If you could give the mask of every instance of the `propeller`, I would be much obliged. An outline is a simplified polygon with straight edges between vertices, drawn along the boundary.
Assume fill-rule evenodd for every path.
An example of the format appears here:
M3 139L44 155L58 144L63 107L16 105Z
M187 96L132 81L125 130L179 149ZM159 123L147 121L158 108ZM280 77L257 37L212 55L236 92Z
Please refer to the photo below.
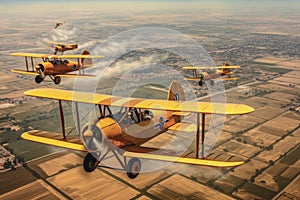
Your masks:
M38 70L40 75L42 75L40 76L44 79L45 76L44 71L44 66L41 64L37 64L39 65L35 66L36 70Z
M97 125L98 119L95 113L96 112L91 111L89 115L89 118L87 126L88 126L86 130L83 132L83 136L86 142L86 144L89 150L95 150L98 152L106 152L108 148L104 141L103 135L101 130Z

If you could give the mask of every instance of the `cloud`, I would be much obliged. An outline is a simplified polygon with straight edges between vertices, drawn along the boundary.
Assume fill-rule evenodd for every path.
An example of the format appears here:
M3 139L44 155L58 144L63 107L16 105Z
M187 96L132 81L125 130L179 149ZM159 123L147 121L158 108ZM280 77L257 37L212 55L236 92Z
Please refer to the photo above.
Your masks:
M78 28L74 28L70 30L65 29L61 28L62 29L58 28L59 29L52 29L52 30L47 32L47 34L44 34L42 38L40 38L37 42L38 45L45 45L45 43L52 42L63 42L70 43L70 41L77 33Z

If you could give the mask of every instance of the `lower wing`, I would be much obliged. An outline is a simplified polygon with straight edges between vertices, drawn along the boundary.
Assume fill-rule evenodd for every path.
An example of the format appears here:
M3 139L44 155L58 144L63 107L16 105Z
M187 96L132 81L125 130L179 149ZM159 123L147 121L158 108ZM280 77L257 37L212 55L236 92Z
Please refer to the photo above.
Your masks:
M15 69L11 70L11 72L20 74L29 75L40 75L36 72L34 71L30 71L18 70Z
M175 156L159 155L148 153L139 153L127 151L125 151L122 155L126 157L134 157L143 159L154 160L158 160L162 161L173 162L189 164L200 165L216 167L229 167L238 166L245 163L242 161L220 161L203 159L195 158L191 158Z
M54 76L58 76L72 78L84 78L91 77L89 78L96 77L95 75L83 74L57 74Z
M82 151L86 151L86 150L79 137L80 136L69 136L65 139L63 139L61 134L57 133L54 133L46 131L37 130L33 130L23 133L21 136L23 139L31 141L45 144L69 149Z
M183 80L194 80L199 81L200 80L200 76L199 78L186 78Z
M234 81L240 79L236 77L222 77L222 80L230 81Z

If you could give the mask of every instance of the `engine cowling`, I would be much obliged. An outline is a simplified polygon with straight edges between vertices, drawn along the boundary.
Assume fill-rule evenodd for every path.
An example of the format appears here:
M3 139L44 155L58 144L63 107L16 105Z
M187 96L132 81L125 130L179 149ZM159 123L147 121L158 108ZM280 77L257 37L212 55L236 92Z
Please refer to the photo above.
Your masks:
M121 128L115 120L109 117L99 119L95 124L92 124L88 123L84 125L81 132L85 147L90 151L97 151L108 147L109 149L113 149L119 146L122 146L122 138L122 132ZM109 141L106 140L108 139Z
M53 63L47 62L43 62L45 63L40 63L35 67L37 72L37 73L42 74L42 73L46 75L53 74L54 72L54 68L52 64Z

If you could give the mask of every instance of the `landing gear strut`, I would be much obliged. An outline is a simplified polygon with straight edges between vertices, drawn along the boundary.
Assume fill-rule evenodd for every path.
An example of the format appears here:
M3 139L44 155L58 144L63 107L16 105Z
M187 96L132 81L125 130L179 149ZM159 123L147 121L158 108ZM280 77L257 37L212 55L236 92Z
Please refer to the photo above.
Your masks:
M203 86L204 75L202 74L200 74L199 86Z

